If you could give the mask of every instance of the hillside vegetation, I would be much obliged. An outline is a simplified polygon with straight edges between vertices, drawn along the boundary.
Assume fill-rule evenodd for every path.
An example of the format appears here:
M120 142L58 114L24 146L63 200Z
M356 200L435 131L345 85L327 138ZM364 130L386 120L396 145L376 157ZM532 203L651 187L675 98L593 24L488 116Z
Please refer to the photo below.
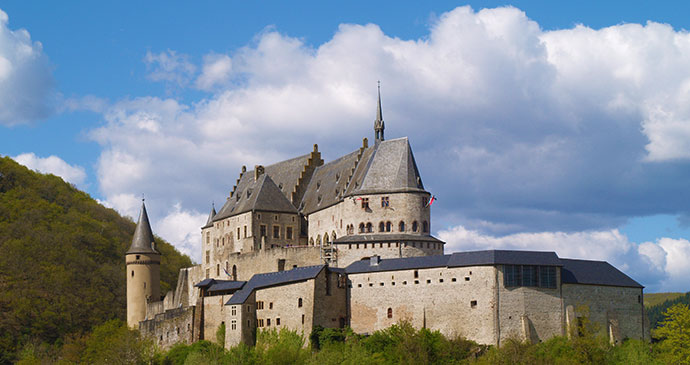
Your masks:
M664 293L644 293L644 304L646 308L649 308L663 303L666 301L675 299L684 295L686 293L674 292L668 292Z
M664 301L656 305L647 308L647 312L650 323L650 328L654 329L658 327L664 317L664 313L671 307L678 304L682 304L687 306L690 305L690 292L684 294L680 294Z
M135 226L134 222L99 204L87 194L78 190L58 177L34 172L4 156L0 161L0 364L14 361L17 351L28 345L61 346L68 338L78 338L95 326L111 319L124 319L126 311L124 254L130 244ZM191 265L191 260L178 252L167 242L156 237L156 246L162 254L161 273L161 288L163 293L175 285L179 268Z

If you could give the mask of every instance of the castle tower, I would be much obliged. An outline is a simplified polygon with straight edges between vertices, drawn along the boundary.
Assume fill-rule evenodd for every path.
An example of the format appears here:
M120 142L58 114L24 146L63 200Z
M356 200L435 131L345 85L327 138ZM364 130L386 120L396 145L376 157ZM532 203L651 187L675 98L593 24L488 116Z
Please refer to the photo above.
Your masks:
M126 254L127 298L127 323L130 328L139 328L139 322L146 318L147 302L160 301L160 254L155 248L153 235L143 200L141 211L131 245Z
M374 122L375 136L375 143L377 143L384 140L384 135L385 125L382 114L381 100L380 87L380 80L378 83L378 102L377 107L376 118Z

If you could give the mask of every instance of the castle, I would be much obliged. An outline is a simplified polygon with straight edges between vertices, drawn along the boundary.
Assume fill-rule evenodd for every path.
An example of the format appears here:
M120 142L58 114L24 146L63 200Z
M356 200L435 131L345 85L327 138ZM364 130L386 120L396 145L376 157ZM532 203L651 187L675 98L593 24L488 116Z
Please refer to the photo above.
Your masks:
M127 257L127 323L153 339L163 348L204 339L215 341L218 328L225 328L225 348L241 343L254 344L258 330L285 327L307 335L316 327L351 327L356 333L368 334L405 319L417 327L426 327L449 336L459 335L481 343L497 345L511 337L535 342L559 335L572 335L586 316L614 344L625 338L648 338L649 328L644 310L642 286L606 262L559 258L554 252L490 250L444 254L444 243L430 234L432 194L425 190L407 137L384 140L385 129L379 92L372 146L365 137L357 150L325 164L316 145L308 154L249 171L244 166L236 183L219 212L212 208L205 226L201 227L202 263L180 270L177 286L161 300L159 271L160 255L153 245L153 236L144 204Z

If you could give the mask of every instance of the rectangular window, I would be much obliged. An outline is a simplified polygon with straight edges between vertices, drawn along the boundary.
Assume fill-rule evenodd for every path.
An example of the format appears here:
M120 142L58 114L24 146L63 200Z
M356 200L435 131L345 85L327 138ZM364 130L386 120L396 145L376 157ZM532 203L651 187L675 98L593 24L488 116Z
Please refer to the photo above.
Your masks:
M237 227L237 233L236 235L238 240L241 238L240 233L240 227Z
M390 204L389 197L385 196L387 197L381 197L381 206L382 208L386 208L390 206Z
M302 314L301 321L302 324L306 323L305 322L305 316L306 315Z
M521 280L521 269L520 265L504 265L504 287L510 287L521 286L522 281Z
M231 328L232 330L236 330L236 320L232 320L231 323Z
M293 238L293 228L291 227L287 227L286 230L286 239L288 240L292 240Z
M267 226L265 225L260 225L260 237L266 237L267 235Z
M269 309L273 309L273 302L270 302L269 305Z
M257 323L257 327L263 327L264 325L264 320L262 319L258 319Z
M232 316L236 316L236 306L232 306L231 312L232 314Z
M522 285L530 287L536 287L538 283L537 266L531 265L522 265Z
M557 268L552 266L539 266L540 281L539 286L541 287L554 289L557 288L556 277L556 272Z
M266 326L269 327L271 326L271 319L269 318L267 319L266 320Z
M280 226L273 226L273 238L277 239L280 238Z
M369 209L369 198L362 198L361 201L361 208L367 210L365 209Z
M244 238L247 238L247 227L248 226L244 225Z
M280 318L276 318L276 322L275 320L276 326L280 326Z
M262 301L258 301L257 304L257 310L262 310L264 307L264 302Z
M209 264L210 262L210 252L208 249L206 252L206 263Z

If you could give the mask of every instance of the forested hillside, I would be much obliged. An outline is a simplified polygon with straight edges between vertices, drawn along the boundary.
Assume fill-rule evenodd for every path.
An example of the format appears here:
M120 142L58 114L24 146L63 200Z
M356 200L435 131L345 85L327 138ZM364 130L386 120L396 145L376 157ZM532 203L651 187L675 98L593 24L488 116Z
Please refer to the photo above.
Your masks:
M690 305L690 292L689 292L671 299L669 299L659 304L647 308L648 317L650 322L650 328L654 329L658 327L661 320L664 318L663 313L667 311L670 307L676 304L681 304Z
M113 318L124 319L126 311L124 254L131 241L135 223L98 203L87 194L78 190L58 177L34 172L8 158L0 158L0 363L12 362L17 351L28 343L60 346L67 338L78 338L96 325ZM191 265L191 260L174 249L169 243L157 238L156 246L162 254L161 273L161 289L163 294L175 285L179 268Z

